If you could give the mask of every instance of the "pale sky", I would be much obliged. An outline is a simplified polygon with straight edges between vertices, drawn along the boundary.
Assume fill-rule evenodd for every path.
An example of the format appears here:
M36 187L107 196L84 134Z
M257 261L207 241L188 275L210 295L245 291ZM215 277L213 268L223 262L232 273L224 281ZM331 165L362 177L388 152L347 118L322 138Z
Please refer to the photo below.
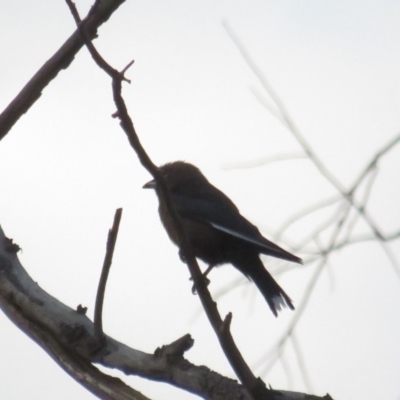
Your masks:
M156 164L182 159L196 164L214 184L227 193L242 211L269 239L292 214L335 193L309 160L299 159L246 169L227 168L263 158L302 151L294 136L255 98L254 91L271 104L261 84L244 61L221 23L228 22L288 109L300 131L343 187L349 187L378 149L400 132L400 3L396 1L349 0L184 1L127 1L100 30L95 44L112 66L121 69L134 58L135 64L127 74L133 83L124 86L124 95L141 141ZM139 164L113 114L110 79L95 66L84 48L69 67L46 88L39 100L0 143L0 225L24 249L19 258L30 275L44 289L74 309L79 303L89 307L88 315L92 317L97 284L104 254L106 238L116 207L124 207L121 229L106 294L104 321L106 333L136 349L149 352L190 332L196 344L185 356L194 364L203 364L227 376L234 377L196 296L192 296L189 274L163 230L157 214L157 200L154 193L140 189L150 176ZM379 244L368 242L343 249L334 255L320 277L295 333L302 351L310 384L304 382L290 340L281 359L263 379L277 389L305 391L321 396L328 392L336 400L400 400L400 278ZM76 28L65 3L22 0L5 4L0 15L1 85L0 106L3 110L41 65L53 54ZM89 400L95 397L72 380L37 346L0 313L1 340L0 351L1 398L9 400L32 399ZM230 291L218 301L221 313L233 312L232 332L244 356L256 374L262 374L266 356L297 314L286 309L276 320L254 286L246 284ZM400 149L399 145L382 160L367 209L383 232L388 234L400 229ZM316 267L312 264L304 267L276 263L267 257L264 262L272 273L290 270L275 277L298 306ZM130 377L125 380L152 399L189 399L195 396L168 386ZM291 228L280 244L295 246L328 215L321 213ZM227 265L212 272L210 290L215 295L241 275ZM400 264L399 240L388 245ZM83 0L77 2L83 16L91 3ZM355 231L369 234L368 226L358 223Z

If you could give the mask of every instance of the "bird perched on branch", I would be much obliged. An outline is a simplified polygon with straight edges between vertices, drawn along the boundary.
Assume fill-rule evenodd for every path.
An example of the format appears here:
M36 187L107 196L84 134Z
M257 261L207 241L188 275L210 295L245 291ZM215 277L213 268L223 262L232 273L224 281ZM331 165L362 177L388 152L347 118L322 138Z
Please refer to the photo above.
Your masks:
M177 161L160 166L159 170L164 177L175 209L181 220L186 235L191 244L195 256L209 265L205 275L215 266L230 263L248 278L253 281L261 292L275 316L284 307L294 308L291 300L266 269L260 259L260 254L266 255L297 263L302 263L301 259L291 254L262 236L259 229L242 216L233 202L222 192L211 184L196 166L181 161ZM142 187L155 189L160 202L159 211L161 220L170 238L174 243L178 245L178 238L156 181L152 180Z

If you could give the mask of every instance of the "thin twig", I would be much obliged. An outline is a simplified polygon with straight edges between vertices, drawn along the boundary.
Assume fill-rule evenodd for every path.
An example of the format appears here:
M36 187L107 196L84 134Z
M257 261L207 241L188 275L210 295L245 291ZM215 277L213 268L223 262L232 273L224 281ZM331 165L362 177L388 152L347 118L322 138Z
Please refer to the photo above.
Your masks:
M306 388L310 393L314 393L313 385L312 384L308 370L305 363L305 359L300 345L296 334L292 331L291 339L293 347L299 366L303 379Z
M308 159L306 155L300 152L292 153L280 154L268 157L262 157L253 159L249 161L241 162L227 163L221 168L226 170L235 169L239 169L254 168L267 165L268 164L283 161L302 159Z
M287 229L296 222L303 218L304 218L315 212L332 205L339 201L342 197L338 194L327 199L322 200L305 208L289 217L278 229L275 234L275 237L279 240Z
M341 202L338 207L331 216L321 223L308 235L302 238L301 243L300 241L296 247L295 245L295 250L301 250L309 243L314 241L316 237L317 237L330 228L336 224L338 220L344 213L348 214L349 210L349 206L348 203Z
M368 174L364 175L365 179L369 178L366 184L365 190L363 194L363 198L360 205L364 208L366 207L370 197L372 190L373 186L378 175L378 169L375 163L371 169L369 169ZM353 218L349 217L349 220L347 225L347 229L343 240L349 240L357 223L361 214L355 212ZM359 188L363 182L361 180L356 188Z
M355 181L349 191L349 195L355 192L355 191L368 174L377 164L380 159L397 145L400 141L400 133L397 133L394 138L393 138L375 154L373 158L369 161L367 165L359 176Z
M95 333L99 340L103 340L104 336L102 318L102 314L104 299L106 285L111 265L117 238L122 214L122 208L118 208L115 213L113 225L111 229L109 230L108 235L106 251L101 276L99 282L96 298L94 316L94 321Z
M292 369L292 363L290 363L287 359L287 354L286 356L285 352L282 352L279 359L285 373L287 381L287 387L289 388L293 388L294 384L294 379Z

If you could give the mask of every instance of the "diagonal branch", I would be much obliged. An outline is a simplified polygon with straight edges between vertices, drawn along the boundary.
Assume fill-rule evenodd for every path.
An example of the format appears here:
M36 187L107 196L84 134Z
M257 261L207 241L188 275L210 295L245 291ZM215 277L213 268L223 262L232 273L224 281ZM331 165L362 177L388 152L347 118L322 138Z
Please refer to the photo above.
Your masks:
M242 356L234 341L229 329L230 313L223 321L218 311L217 307L208 290L182 225L173 204L167 187L161 174L149 157L141 144L121 93L126 68L121 73L109 65L97 51L86 32L85 22L80 20L77 10L71 0L66 0L68 5L81 33L87 47L96 64L112 78L113 97L117 108L117 115L131 145L137 154L142 165L147 169L157 182L160 189L161 196L171 217L178 235L180 251L187 264L197 292L207 316L216 334L222 348L233 369L241 382L255 400L273 400L274 398L271 391L267 389L265 384L260 378L256 378Z
M62 70L67 68L71 63L75 56L84 45L82 38L78 30L76 30L59 49L37 72L0 115L0 141L5 136L24 113L26 113L41 95L44 89L58 74ZM96 37L98 27L108 20L113 13L126 0L103 0L96 3L101 3L101 7L96 7L92 9L84 20L86 25L87 33L91 39Z

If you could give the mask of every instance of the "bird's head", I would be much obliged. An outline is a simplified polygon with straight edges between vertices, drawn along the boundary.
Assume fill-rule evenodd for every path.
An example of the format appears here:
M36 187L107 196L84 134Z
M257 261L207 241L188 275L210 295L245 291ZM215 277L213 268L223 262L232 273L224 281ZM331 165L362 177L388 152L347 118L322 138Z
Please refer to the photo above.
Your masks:
M189 163L181 161L176 161L174 162L168 163L160 167L159 166L159 171L163 176L170 191L176 193L177 193L183 190L186 192L189 188L193 187L200 183L208 182L205 177L197 167ZM157 189L157 183L155 180L151 180L144 185L143 188Z

